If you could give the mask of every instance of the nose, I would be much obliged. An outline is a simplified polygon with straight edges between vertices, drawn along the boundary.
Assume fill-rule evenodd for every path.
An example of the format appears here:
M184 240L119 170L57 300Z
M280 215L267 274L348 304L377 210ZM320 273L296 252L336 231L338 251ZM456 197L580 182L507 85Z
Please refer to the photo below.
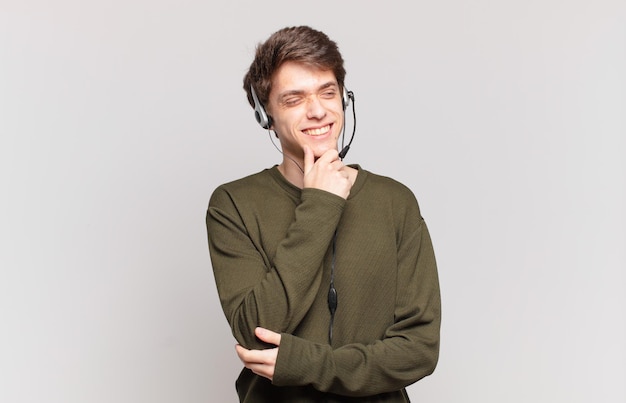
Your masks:
M307 106L307 117L310 119L322 119L326 113L326 109L318 97L313 96L309 98Z

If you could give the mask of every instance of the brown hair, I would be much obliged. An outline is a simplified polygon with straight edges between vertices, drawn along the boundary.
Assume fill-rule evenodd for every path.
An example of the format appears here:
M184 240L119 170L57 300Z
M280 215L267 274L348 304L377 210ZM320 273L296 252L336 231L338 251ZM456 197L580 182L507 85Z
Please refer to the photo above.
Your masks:
M266 106L270 94L273 74L285 61L292 61L301 63L324 70L332 70L341 89L343 89L345 76L344 62L337 45L324 33L307 26L285 27L274 33L263 43L257 44L255 57L244 77L243 84L250 105L254 105L250 87L253 86L260 102Z

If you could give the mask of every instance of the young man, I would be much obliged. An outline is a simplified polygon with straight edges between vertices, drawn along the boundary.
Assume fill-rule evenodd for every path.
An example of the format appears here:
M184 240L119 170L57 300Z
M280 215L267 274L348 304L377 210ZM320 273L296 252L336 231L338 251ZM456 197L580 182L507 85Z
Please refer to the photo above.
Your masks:
M207 214L208 240L213 269L222 307L237 341L236 352L245 366L235 385L241 402L409 402L404 388L433 372L439 356L440 294L434 253L428 231L412 191L396 181L367 171L358 165L344 165L337 144L344 125L344 114L352 95L344 86L345 70L337 45L322 32L304 26L281 29L257 47L256 55L244 80L244 87L260 125L274 132L283 151L281 164L216 188L211 197Z

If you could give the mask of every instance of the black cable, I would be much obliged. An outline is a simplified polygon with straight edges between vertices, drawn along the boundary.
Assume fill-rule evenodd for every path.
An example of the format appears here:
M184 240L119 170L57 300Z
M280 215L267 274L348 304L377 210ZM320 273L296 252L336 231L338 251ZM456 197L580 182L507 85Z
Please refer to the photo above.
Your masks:
M275 144L271 135L271 132L268 128L268 133L270 140L275 148L277 149L279 153L286 157L290 160L298 167L300 171L304 174L304 170L293 158L286 154L284 154L282 150Z
M337 234L336 229L333 237L332 252L331 269L330 280L330 284L328 296L328 304L330 313L329 336L329 344L333 345L332 344L333 329L335 313L337 308L338 303L337 292L334 285L335 266L336 256L336 240Z

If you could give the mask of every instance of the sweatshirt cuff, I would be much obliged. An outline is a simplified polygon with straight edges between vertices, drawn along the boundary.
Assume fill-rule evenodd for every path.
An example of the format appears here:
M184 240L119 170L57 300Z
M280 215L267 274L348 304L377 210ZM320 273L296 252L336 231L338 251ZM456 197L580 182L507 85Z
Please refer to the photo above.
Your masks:
M273 379L273 384L277 386L300 386L312 384L320 379L320 374L316 373L322 366L314 364L314 361L322 359L330 350L330 346L310 342L287 333L282 333Z

